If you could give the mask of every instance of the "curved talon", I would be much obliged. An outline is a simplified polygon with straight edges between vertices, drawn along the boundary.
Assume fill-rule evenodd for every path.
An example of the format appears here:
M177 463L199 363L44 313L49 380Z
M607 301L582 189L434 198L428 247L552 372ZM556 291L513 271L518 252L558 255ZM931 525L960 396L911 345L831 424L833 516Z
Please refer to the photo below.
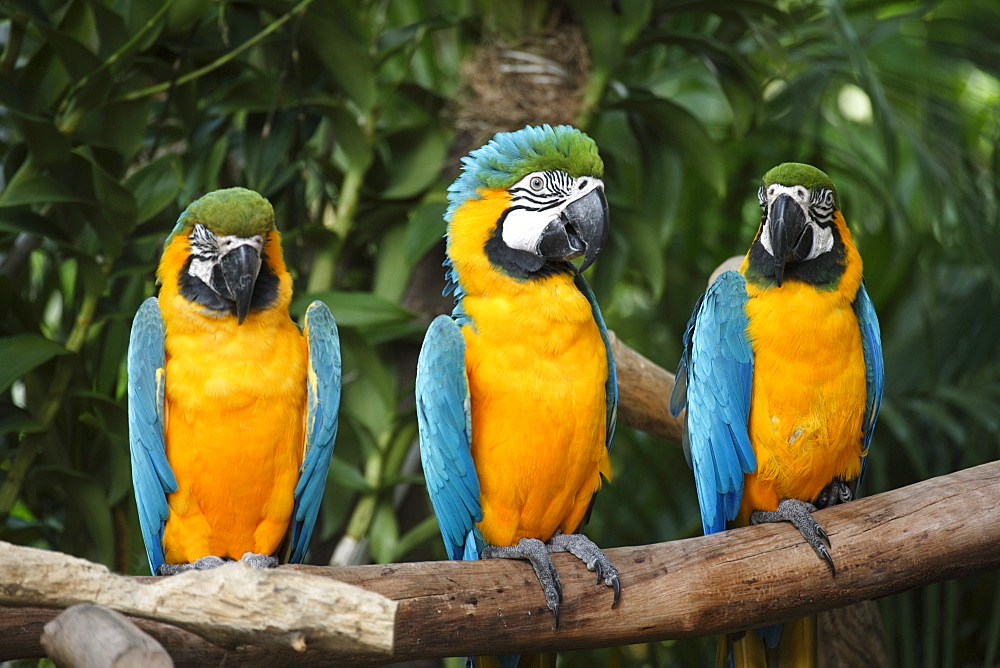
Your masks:
M615 591L614 601L612 607L617 603L620 596L620 584L617 570L599 547L583 534L565 534L557 533L546 544L550 552L567 551L582 560L589 570L596 573L596 579L595 584L599 584L603 581L606 586L613 587Z
M277 558L272 556L251 552L246 552L241 557L240 562L256 568L275 568L280 564Z
M515 546L498 546L486 545L479 555L481 559L503 558L528 560L531 564L543 591L548 609L554 614L554 628L558 629L560 603L562 595L561 582L549 555L549 550L547 545L536 539L530 538L522 538Z
M826 561L835 575L836 570L831 556L823 540L829 544L829 536L823 528L811 515L817 508L811 504L800 500L787 498L780 501L775 511L752 511L750 520L751 524L755 524L788 521L792 523L809 545L813 548L817 555Z

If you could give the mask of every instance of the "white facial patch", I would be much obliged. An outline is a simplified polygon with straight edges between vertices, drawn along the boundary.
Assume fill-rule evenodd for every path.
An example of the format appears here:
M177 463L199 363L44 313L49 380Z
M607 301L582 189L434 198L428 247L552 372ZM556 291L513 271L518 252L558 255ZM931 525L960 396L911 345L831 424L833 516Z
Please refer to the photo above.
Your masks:
M604 185L602 180L591 176L571 177L565 172L558 170L531 172L509 188L512 198L510 209L503 223L502 240L508 247L537 254L539 241L545 228L553 221L558 219L565 209L572 203Z
M256 249L259 255L263 249L264 237L257 235L247 238L238 237L233 235L217 236L206 227L200 224L196 224L189 236L191 253L191 260L188 271L189 275L193 276L201 280L207 286L212 287L212 277L215 267L221 258L233 250L241 246L248 245Z
M771 184L764 192L768 212L775 200L782 195L788 195L802 210L808 225L813 231L813 243L809 254L803 261L811 260L826 252L832 250L834 242L832 227L822 227L814 221L809 209L810 199L810 191L802 186L785 186L777 184ZM770 238L770 219L768 215L760 234L760 243L769 255L774 256Z

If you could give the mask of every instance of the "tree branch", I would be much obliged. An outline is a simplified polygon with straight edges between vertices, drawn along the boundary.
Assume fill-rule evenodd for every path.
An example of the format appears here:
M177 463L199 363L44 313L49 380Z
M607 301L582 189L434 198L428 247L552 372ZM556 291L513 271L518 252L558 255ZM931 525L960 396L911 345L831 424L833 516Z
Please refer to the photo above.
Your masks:
M311 646L339 653L387 654L393 646L393 626L397 604L380 595L331 579L323 579L285 570L258 569L235 563L207 571L191 571L167 578L131 578L110 573L107 567L61 553L0 543L0 605L24 606L28 605L61 608L89 602L133 616L151 618L188 629L223 647L251 644L301 651Z
M678 638L752 628L949 579L1000 568L1000 462L994 462L818 512L816 516L830 534L837 571L835 575L788 524L752 526L698 538L606 551L621 573L623 587L620 605L611 609L611 594L569 554L552 555L562 580L564 599L557 631L529 565L511 561L437 562L347 567L284 566L273 575L301 576L305 585L320 588L333 577L398 601L391 655L380 658L371 654L336 659L341 665L433 657L575 649ZM265 665L292 659L299 665L323 665L333 660L330 652L309 648L299 654L275 641L264 647L236 647L230 639L210 643L168 624L137 620L140 627L161 642L181 665L209 665L224 659L246 665ZM57 613L36 608L0 610L0 657L38 656L41 625ZM40 605L38 598L24 594L23 573L11 579L7 564L0 565L0 604ZM171 595L179 606L193 610L187 593L199 579L212 577L211 572L193 573ZM260 613L265 617L282 609L281 596L259 600ZM149 582L154 578L121 578L137 597L138 581ZM63 605L50 595L40 601L46 605ZM156 580L151 589L183 576ZM251 571L233 568L232 572L248 578Z

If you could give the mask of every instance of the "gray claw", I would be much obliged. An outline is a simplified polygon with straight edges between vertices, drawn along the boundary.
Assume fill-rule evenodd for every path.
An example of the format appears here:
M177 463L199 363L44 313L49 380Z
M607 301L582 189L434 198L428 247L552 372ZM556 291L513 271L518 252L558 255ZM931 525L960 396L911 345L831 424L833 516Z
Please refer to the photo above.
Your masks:
M246 552L241 557L240 562L256 568L275 568L280 564L277 558L273 556L250 552Z
M620 584L618 572L603 551L587 537L581 534L565 534L557 533L547 543L551 552L567 551L583 561L588 570L597 573L596 585L603 581L605 585L613 588L615 593L612 608L616 605L620 597Z
M162 576L174 575L191 570L209 570L224 565L228 560L212 555L208 555L190 563L176 564L161 564L157 569L156 574Z
M812 504L795 499L785 499L780 500L778 507L775 511L754 511L751 515L751 524L755 524L788 521L792 523L817 554L828 563L834 575L836 570L832 557L823 541L829 542L829 537L823 528L810 514L817 509Z
M479 555L481 559L501 558L516 559L525 559L530 562L541 585L547 606L552 611L554 618L554 628L558 629L560 603L562 595L561 585L558 574L552 562L546 544L536 539L530 538L522 538L515 546L498 546L486 545Z

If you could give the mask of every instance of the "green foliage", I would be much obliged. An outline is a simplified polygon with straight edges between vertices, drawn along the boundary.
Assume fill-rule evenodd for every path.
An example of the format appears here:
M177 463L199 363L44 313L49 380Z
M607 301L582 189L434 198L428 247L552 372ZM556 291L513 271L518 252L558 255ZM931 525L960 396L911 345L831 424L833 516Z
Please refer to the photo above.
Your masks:
M1000 331L991 318L1000 298L1000 151L1000 9L988 0L813 0L697 2L662 0L485 3L458 0L213 2L107 3L97 0L10 0L0 10L6 37L0 63L0 526L0 539L71 552L131 573L145 568L131 491L124 395L124 359L131 317L150 293L161 244L185 206L208 190L239 185L257 190L271 200L296 284L295 316L314 298L329 303L342 329L345 380L340 435L310 561L324 563L338 543L380 562L444 556L418 473L412 393L415 354L444 276L434 261L444 229L445 191L464 147L451 122L463 98L459 71L477 45L498 35L513 43L532 30L575 23L583 27L592 60L576 123L596 140L603 160L614 229L590 277L610 326L630 345L666 368L674 368L689 311L715 264L746 249L758 222L755 190L765 171L784 161L810 162L831 175L866 264L867 283L882 320L888 387L863 489L870 494L997 458L1000 417ZM603 546L649 543L695 535L701 530L693 484L679 449L620 426L613 454L616 479L602 491L588 532ZM891 652L900 666L997 662L1000 617L996 575L934 585L881 601ZM568 655L572 665L704 665L715 641L711 638ZM420 279L427 257L438 281Z

